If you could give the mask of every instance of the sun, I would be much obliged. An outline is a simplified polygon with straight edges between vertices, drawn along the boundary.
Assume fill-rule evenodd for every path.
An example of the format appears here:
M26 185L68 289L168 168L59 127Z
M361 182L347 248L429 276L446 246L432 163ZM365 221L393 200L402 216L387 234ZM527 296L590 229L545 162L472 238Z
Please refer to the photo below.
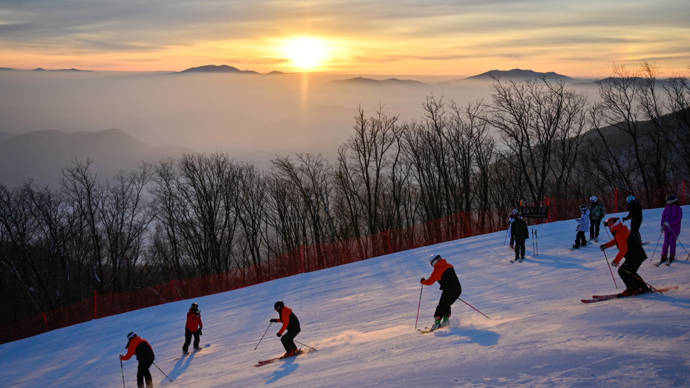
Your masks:
M296 37L287 40L283 48L283 53L291 62L293 67L306 71L314 70L322 65L328 53L328 49L325 41L321 39L312 37Z

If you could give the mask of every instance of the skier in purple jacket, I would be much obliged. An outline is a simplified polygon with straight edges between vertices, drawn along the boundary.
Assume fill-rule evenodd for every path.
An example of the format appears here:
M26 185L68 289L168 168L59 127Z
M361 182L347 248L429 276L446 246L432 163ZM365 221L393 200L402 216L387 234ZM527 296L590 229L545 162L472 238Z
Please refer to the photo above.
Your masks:
M681 229L682 209L677 205L678 199L675 194L669 194L666 198L666 205L662 213L661 226L662 231L664 234L664 242L662 248L661 264L667 260L667 253L669 253L669 246L670 248L670 256L668 257L669 263L674 261L676 250L676 241Z

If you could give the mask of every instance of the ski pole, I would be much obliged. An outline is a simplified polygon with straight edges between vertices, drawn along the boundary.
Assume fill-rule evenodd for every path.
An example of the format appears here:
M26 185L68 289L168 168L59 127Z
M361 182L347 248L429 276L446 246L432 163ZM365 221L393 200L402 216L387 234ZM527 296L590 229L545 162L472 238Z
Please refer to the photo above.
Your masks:
M659 243L663 234L661 231L658 238L653 252L651 256L650 256L652 259L653 261L653 258L655 255L659 245Z
M257 349L262 340L265 336L268 330L272 324L274 322L269 322L269 324L254 349L255 350Z
M123 388L125 388L125 381L124 372L123 368L122 359L120 359L121 372L122 376Z
M299 344L309 348L314 351L319 350L313 347L303 343L297 340L292 339L295 340L293 341Z
M615 279L614 275L613 275L611 267L608 260L607 256L604 249L602 251L604 254L607 264L608 268L609 268L612 279L614 283L615 288L618 289Z
M153 366L154 364L162 374L171 382L173 382L173 380L164 372L163 371L155 362L153 362Z
M690 259L690 253L688 253L688 251L679 239L677 234L669 227L666 227L673 235L676 240L681 246L684 250L687 255L686 261Z
M490 319L491 319L490 317L482 312L472 305L461 298L457 298L461 301L470 307L477 312L484 316L485 318Z
M420 290L420 294L419 298L417 314L415 324L415 329L416 331L417 327L419 315L421 304L422 292L423 288L423 284L421 284Z

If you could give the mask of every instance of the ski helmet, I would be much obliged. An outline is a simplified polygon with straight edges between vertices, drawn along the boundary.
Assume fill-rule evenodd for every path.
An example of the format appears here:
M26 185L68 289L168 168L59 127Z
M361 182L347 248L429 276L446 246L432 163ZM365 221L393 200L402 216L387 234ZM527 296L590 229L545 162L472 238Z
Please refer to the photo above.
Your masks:
M127 334L127 338L129 342L130 341L135 337L137 336L135 332L132 331Z
M674 194L670 194L666 196L666 204L672 204L678 201L678 199L676 195Z
M278 301L274 304L274 308L276 311L280 311L284 306L284 305L283 301Z
M516 215L519 213L519 210L516 208L511 211L511 215L515 216Z
M617 217L611 217L605 221L604 225L610 228L611 228L616 225L620 224L620 219Z
M434 266L436 262L440 259L441 259L441 256L437 254L433 254L429 256L430 264L432 266Z
M198 311L198 303L194 302L191 305L190 309L194 311Z
M590 197L590 201L593 202L593 203L598 201L598 197L595 195L594 195Z
M579 208L582 212L586 211L588 207L584 204L581 204L579 207Z
M630 196L626 197L626 202L629 203L633 202L636 199L634 195L628 195Z

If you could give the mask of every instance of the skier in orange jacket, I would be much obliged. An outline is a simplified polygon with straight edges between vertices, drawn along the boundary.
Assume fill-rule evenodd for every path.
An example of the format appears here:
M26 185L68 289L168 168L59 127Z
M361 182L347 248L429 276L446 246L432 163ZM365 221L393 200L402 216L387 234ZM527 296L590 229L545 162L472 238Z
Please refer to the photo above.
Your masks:
M440 327L448 325L449 318L451 314L451 306L459 297L462 291L460 283L452 265L439 255L435 254L430 256L430 264L435 268L428 279L421 278L420 282L424 285L431 285L438 280L442 293L437 307L434 314L435 321L432 327L432 331Z
M295 355L297 352L297 347L294 342L294 338L301 330L299 320L289 307L285 306L282 301L277 301L274 305L274 309L279 313L280 318L276 319L274 318L270 319L270 322L282 322L283 324L280 330L275 334L279 337L281 337L281 341L286 351L283 357L289 357ZM287 333L283 334L287 329Z
M621 296L629 296L651 291L647 284L640 276L637 271L642 263L647 257L638 234L632 234L628 228L624 225L618 217L611 217L605 222L605 226L609 228L614 238L610 241L600 246L602 251L615 245L620 250L611 264L617 268L624 257L626 260L618 270L619 275L626 285L626 290L619 294Z
M195 301L191 306L187 314L187 319L185 329L185 341L182 349L185 354L188 352L188 348L191 341L192 335L194 336L194 350L200 350L199 344L202 331L203 323L201 319L200 310L198 309L198 305Z
M153 350L150 344L144 339L138 336L135 332L130 332L127 336L128 342L126 346L128 350L126 355L120 355L120 360L127 361L135 354L138 361L137 382L138 388L144 388L144 379L146 382L146 388L153 388L152 378L149 369L155 358Z

